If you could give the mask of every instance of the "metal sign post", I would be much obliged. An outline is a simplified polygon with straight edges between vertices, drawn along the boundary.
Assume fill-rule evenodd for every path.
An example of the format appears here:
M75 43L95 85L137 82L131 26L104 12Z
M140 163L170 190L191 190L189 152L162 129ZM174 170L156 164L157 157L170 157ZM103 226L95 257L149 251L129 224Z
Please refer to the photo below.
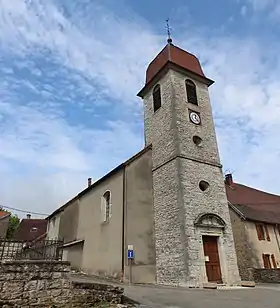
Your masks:
M134 250L133 245L128 245L127 254L128 261L129 267L129 284L132 284L132 264L134 257Z

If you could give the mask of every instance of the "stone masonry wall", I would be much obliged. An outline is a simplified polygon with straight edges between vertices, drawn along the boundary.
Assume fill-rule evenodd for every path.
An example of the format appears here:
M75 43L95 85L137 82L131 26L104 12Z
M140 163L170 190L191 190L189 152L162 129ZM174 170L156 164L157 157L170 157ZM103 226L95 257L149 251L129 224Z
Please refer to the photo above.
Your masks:
M186 263L188 258L185 254L187 253L187 249L185 237L184 221L185 214L177 203L179 187L178 182L175 177L177 170L176 159L153 172L154 198L154 208L156 251L156 259L157 281L158 284L176 285L182 285L186 283L187 271Z
M175 71L172 71L172 75L175 100L174 98L175 110L175 114L179 147L180 147L180 154L206 163L211 162L215 164L220 164L220 160L214 123L208 88L206 85L191 78L188 78L195 82L198 102L198 106L187 102L187 95L185 83L186 77L185 75ZM189 121L189 109L200 113L201 119L201 125L195 125ZM193 141L193 136L198 136L202 139L202 143L200 147L197 147Z
M238 270L230 219L217 144L215 131L207 86L194 80L197 87L198 106L188 103L185 85L186 76L173 70L169 70L160 80L162 104L161 108L154 112L153 107L152 89L144 96L145 118L145 134L146 144L152 143L153 178L154 200L157 283L195 286L201 285L205 280L203 273L205 266L201 253L202 245L202 235L194 226L195 219L200 215L206 213L217 213L227 224L221 242L223 258L223 274L226 284L234 284L240 281ZM201 116L201 125L193 125L189 119L188 108L200 112ZM207 180L210 186L207 192L201 192L198 185L200 180ZM202 143L200 147L196 146L192 139L194 135L201 137Z
M152 152L154 204L155 238L156 254L156 269L157 283L162 284L177 285L185 282L186 276L186 262L184 254L187 252L184 246L185 241L184 228L184 213L181 212L183 207L178 205L179 195L180 189L178 179L178 173L176 160L171 161L157 169L155 169L176 155L176 141L175 141L173 112L174 106L172 93L173 89L172 80L172 72L170 71L160 80L162 104L160 109L154 113L153 108L153 101L152 90L144 97L145 133L145 137L146 145L153 144Z
M258 269L254 268L249 270L251 271L255 282L264 283L280 283L280 269Z
M237 258L237 262L241 279L241 280L246 281L253 281L252 273L250 269L253 265L253 258L252 249L247 237L247 232L245 224L245 221L240 218L234 211L235 210L229 209L233 233L235 243L235 247Z
M0 264L0 307L16 307L20 308L35 307L57 308L60 307L91 307L96 303L104 302L121 303L123 289L115 287L99 284L94 284L72 283L70 279L70 265L68 262L56 261L5 261Z
M188 256L189 280L189 284L195 286L201 285L201 282L204 264L202 257L202 248L203 244L202 239L202 235L208 235L212 233L219 233L220 243L219 247L221 271L223 282L229 285L234 285L240 282L239 274L232 230L224 184L220 168L206 164L200 167L196 162L182 158L182 169L181 178L184 185L184 199L186 223L185 229L188 239L188 248L189 252ZM212 213L218 215L226 224L225 229L221 232L210 230L201 229L195 226L194 222L198 217L205 213ZM198 183L202 180L207 181L210 186L205 192L200 190Z
M144 116L145 134L145 138L146 146L152 144L153 148L152 153L153 168L154 168L162 164L176 154L175 141L175 135L173 129L174 124L173 121L173 107L171 94L173 89L172 84L172 75L169 71L162 79L159 83L161 87L161 94L162 102L161 108L154 113L153 104L153 99L152 90L145 96L144 101Z
M105 303L120 304L122 298L123 290L124 289L104 284L96 283L90 283L72 282L72 307L91 307L94 305L92 304Z

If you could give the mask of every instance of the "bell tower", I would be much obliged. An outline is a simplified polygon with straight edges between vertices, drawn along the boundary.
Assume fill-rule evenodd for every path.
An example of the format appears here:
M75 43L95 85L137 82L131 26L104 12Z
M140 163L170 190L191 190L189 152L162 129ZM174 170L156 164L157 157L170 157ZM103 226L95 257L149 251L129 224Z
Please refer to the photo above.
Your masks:
M143 100L144 104L145 140L146 145L152 144L153 182L155 229L157 282L160 284L199 287L205 282L214 282L232 285L240 281L226 195L211 108L208 89L214 82L205 76L198 59L193 55L172 44L172 39L168 43L150 64L147 69L145 86L138 94Z

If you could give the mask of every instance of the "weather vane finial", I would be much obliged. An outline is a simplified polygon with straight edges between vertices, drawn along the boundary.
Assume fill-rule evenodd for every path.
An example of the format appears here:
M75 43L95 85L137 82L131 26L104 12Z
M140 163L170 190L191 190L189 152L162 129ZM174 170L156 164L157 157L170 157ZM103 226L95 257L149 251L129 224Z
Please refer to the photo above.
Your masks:
M169 19L170 18L166 19L166 26L168 37L167 41L170 45L172 42L171 33L171 29L169 23Z

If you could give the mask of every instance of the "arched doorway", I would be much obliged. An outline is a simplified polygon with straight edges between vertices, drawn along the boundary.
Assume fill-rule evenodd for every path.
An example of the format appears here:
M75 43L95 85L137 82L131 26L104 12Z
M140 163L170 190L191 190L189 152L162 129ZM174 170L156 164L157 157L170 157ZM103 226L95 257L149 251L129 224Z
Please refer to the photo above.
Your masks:
M210 213L206 213L201 215L196 219L195 224L201 234L203 247L202 248L206 274L208 282L223 283L221 264L219 246L220 237L223 235L223 231L226 225L222 218L215 214Z

